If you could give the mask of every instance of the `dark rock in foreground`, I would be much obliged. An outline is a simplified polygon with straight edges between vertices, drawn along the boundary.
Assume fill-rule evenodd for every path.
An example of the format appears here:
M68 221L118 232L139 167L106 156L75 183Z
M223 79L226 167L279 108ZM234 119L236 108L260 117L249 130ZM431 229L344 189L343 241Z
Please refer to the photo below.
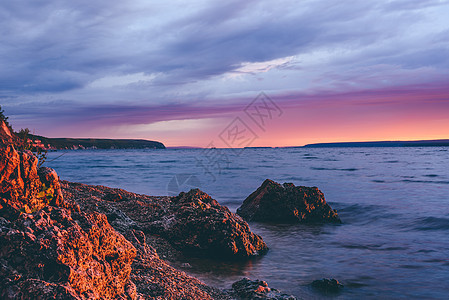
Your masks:
M296 186L291 183L285 183L281 185L267 178L258 189L245 199L241 207L237 209L237 213L248 221L260 221L284 223L323 223L325 222L342 223L336 211L331 208L326 202L323 193L316 187L312 187Z
M251 280L247 278L243 278L232 285L232 291L230 292L231 296L240 299L259 299L282 300L296 300L295 296L284 294L277 290L269 287L265 281L255 280Z
M191 254L198 255L214 256L224 258L243 258L261 254L267 251L268 248L260 236L252 233L247 223L238 216L230 212L227 207L222 206L208 195L198 189L194 189L187 193L182 193L173 199L169 209L170 213L163 217L160 223L159 222L161 234L167 238L175 247Z
M314 289L318 290L323 293L328 294L337 293L341 291L344 286L341 284L335 279L328 279L324 278L322 279L313 281L311 285Z

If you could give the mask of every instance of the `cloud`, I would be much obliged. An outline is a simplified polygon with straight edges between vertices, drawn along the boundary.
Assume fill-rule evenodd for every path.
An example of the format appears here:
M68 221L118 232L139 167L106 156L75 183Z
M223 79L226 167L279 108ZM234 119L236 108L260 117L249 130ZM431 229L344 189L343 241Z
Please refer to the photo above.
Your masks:
M0 4L0 32L2 39L0 46L0 97L3 107L25 122L39 119L44 123L50 119L90 122L96 119L108 124L112 122L146 123L210 116L222 110L226 113L236 110L263 89L271 95L338 93L349 91L387 88L415 84L430 84L444 81L449 75L448 49L449 45L447 16L449 12L449 1L425 1L413 2L401 0L389 1L299 1L287 0L277 3L270 1L173 1L95 1L17 0Z

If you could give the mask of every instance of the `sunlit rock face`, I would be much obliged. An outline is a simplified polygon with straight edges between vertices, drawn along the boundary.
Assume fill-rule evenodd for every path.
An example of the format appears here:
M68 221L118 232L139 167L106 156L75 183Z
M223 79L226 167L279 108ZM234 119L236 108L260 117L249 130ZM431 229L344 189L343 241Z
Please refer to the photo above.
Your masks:
M48 201L38 197L42 184L37 173L37 159L30 151L17 151L18 143L18 139L12 134L7 126L1 120L0 133L0 216L16 217L21 212L25 212L29 213L45 207Z
M282 185L271 180L267 179L263 183L258 189L246 198L241 207L237 209L237 213L248 221L272 222L283 223L342 223L336 211L331 208L326 202L323 193L316 187L312 187L296 186L291 183L285 183Z
M127 298L135 298L135 293L128 294L133 284L129 280L132 262L136 254L135 247L109 225L106 216L93 212L81 212L76 204L69 204L64 201L58 176L54 170L49 168L37 168L37 159L30 151L19 151L20 145L18 139L2 121L0 128L0 299L109 299L118 297Z
M71 212L67 209L49 206L32 214L21 214L17 220L11 222L3 218L0 219L1 268L0 273L1 299L37 299L41 297L53 297L91 299L112 298L125 293L126 286L130 284L129 277L131 270L131 264L136 254L135 248L120 234L115 231L108 223L104 215L96 213Z

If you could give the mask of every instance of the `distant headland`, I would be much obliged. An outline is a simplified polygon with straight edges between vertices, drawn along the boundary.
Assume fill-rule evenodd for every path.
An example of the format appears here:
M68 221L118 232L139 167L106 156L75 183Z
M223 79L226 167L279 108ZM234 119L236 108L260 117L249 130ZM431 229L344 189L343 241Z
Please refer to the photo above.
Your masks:
M362 142L344 142L322 143L309 144L300 147L311 148L319 148L342 147L426 147L445 146L449 146L449 139L443 139L439 140L430 140L408 141L384 141Z
M41 148L51 150L74 149L74 150L81 149L166 149L165 145L161 142L141 139L98 139L88 138L84 139L72 138L49 138L30 134L29 137L35 145Z

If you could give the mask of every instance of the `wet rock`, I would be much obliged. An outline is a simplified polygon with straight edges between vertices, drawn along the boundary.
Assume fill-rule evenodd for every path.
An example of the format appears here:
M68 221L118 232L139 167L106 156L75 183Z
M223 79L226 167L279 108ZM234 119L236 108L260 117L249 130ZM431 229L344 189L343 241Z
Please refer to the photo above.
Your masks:
M168 214L163 217L162 221L154 223L159 227L160 234L167 238L174 246L190 254L197 255L213 256L223 258L243 258L261 254L267 251L268 247L263 241L261 237L251 232L248 224L238 216L230 212L228 208L222 206L208 195L198 189L194 189L187 193L180 193L180 195L172 199Z
M328 294L336 293L340 292L343 288L344 286L336 280L334 279L328 279L324 278L322 279L313 281L311 285L315 289L323 293Z
M230 291L230 295L238 299L261 299L284 300L295 300L296 298L290 295L284 294L277 290L269 287L265 281L255 280L251 280L248 278L244 278L232 284L232 290Z
M241 207L237 209L237 213L248 221L276 222L281 223L321 223L325 222L342 223L336 211L331 208L326 202L323 193L316 187L312 187L296 186L291 183L285 183L282 185L271 180L267 179L263 183L258 189L246 198Z
M115 231L108 223L104 215L97 213L72 213L67 209L48 206L32 214L21 214L17 220L9 221L3 218L0 223L0 243L1 247L0 258L0 299L36 299L40 298L71 299L109 299L120 296L127 297L126 290L131 290L126 287L131 284L129 280L132 262L136 254L135 248L120 234Z

